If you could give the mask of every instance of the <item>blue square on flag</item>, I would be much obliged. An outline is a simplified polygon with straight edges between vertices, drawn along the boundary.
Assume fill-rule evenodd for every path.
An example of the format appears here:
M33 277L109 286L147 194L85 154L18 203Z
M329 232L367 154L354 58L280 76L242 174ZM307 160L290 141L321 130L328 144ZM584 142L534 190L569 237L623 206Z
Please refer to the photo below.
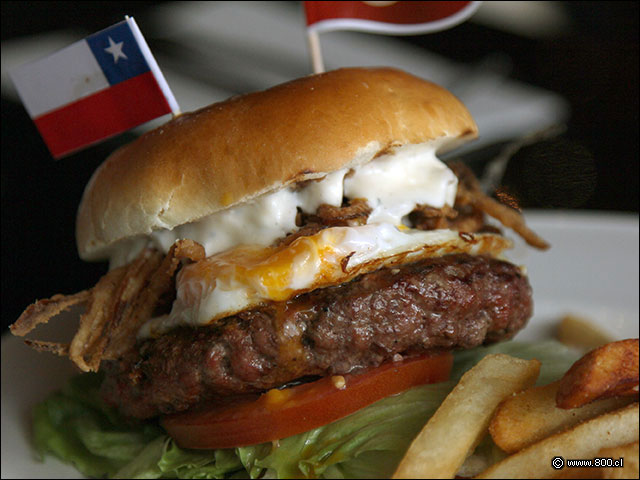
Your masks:
M149 71L150 69L137 43L129 26L125 21L96 33L86 38L88 44L110 85L114 85Z

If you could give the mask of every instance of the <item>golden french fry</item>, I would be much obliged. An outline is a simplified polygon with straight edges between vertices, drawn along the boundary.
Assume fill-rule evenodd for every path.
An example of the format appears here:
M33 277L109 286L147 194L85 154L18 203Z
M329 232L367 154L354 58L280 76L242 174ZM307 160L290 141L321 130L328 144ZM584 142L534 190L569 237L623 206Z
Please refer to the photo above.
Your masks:
M501 449L508 453L513 453L541 440L546 437L584 421L629 404L635 400L631 397L621 397L605 399L596 401L579 408L569 410L556 408L556 394L560 383L557 381L544 386L534 387L506 399L501 403L490 423L489 430L493 440Z
M561 379L556 398L556 405L561 408L577 408L597 399L621 395L638 395L639 369L639 346L638 339L629 339L610 343L589 352L575 363Z
M498 404L506 397L534 384L539 374L540 362L536 360L527 361L501 354L487 356L462 376L458 384L446 398L433 416L414 440L397 469L393 478L453 478L465 459L485 434L491 418Z
M600 450L597 456L599 458L610 458L614 461L621 458L623 459L623 465L621 468L617 467L606 467L601 469L602 473L601 478L608 479L638 479L640 474L639 457L639 441L622 446L607 448Z
M556 333L556 338L562 343L566 345L586 352L611 342L615 339L603 331L589 320L579 316L569 314L564 316L560 321Z
M637 441L639 433L639 415L638 402L599 416L579 424L566 431L553 435L518 452L495 464L481 474L476 478L545 478L559 476L560 470L553 467L553 462L560 462L559 456L564 463L568 459L593 459L602 448L615 447Z

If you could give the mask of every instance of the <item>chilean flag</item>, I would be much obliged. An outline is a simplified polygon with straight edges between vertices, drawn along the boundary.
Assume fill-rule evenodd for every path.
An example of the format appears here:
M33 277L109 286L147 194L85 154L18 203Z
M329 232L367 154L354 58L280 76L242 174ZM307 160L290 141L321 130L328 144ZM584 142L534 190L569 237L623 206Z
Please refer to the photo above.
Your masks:
M353 30L394 35L413 35L433 32L448 29L468 19L482 3L478 1L304 1L308 28L313 31L320 32L336 30Z
M92 35L44 58L21 66L9 72L27 111L33 120L54 158L59 158L94 143L122 132L167 113L179 114L179 107L133 18L127 17L124 21Z

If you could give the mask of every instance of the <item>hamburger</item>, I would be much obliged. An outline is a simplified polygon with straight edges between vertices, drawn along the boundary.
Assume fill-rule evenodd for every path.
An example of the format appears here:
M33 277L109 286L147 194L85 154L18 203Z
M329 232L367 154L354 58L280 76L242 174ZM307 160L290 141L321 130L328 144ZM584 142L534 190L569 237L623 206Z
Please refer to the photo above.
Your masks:
M387 68L347 68L296 80L265 91L239 96L175 118L116 151L99 167L87 185L78 210L76 235L79 256L88 261L109 260L110 268L94 287L71 295L57 295L29 306L10 330L21 336L76 304L84 307L76 334L68 344L27 339L31 347L69 357L81 371L98 373L100 401L132 429L160 422L165 440L186 452L204 452L220 464L220 453L235 449L234 459L253 475L264 475L265 458L287 440L304 434L308 454L311 432L339 422L350 422L365 409L415 386L446 381L451 368L452 352L512 338L532 315L531 289L523 269L508 262L503 254L512 244L500 231L503 226L513 229L535 248L547 248L546 243L526 227L519 213L484 195L471 171L462 164L445 164L436 156L476 137L478 128L464 105L445 89L401 71ZM276 470L276 475L326 475L344 452L332 451L334 463L310 466Z

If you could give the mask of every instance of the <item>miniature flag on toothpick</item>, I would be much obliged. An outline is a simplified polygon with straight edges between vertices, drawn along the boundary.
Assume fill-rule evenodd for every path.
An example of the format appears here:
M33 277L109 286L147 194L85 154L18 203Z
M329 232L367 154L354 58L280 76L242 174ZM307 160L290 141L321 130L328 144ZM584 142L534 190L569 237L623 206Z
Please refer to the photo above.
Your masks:
M415 35L445 30L465 21L480 7L481 1L304 1L307 22L309 42L315 74L324 71L319 42L318 33L337 30L353 30L392 35Z
M179 107L134 19L128 17L123 21L73 44L44 58L15 68L10 74L20 97L51 153L56 159L168 113L179 114Z

